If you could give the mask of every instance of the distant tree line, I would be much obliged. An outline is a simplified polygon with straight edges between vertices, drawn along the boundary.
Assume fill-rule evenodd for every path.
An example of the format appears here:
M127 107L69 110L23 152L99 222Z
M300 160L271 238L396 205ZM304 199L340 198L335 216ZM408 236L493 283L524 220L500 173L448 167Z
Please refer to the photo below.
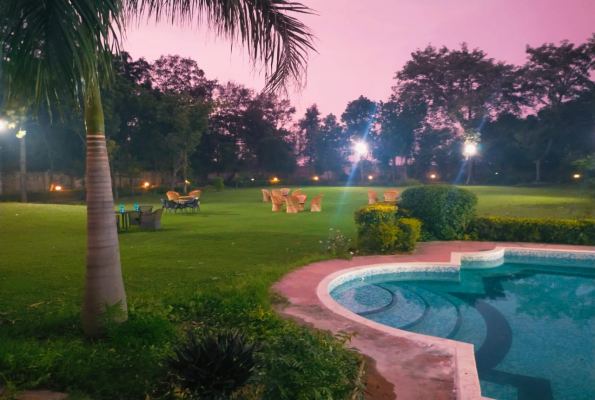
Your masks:
M143 59L134 60L126 53L116 59L117 80L102 91L112 174L133 179L144 170L155 170L165 174L171 187L185 180L205 179L211 173L245 179L252 177L267 179L274 175L289 176L299 164L311 166L318 175L331 171L337 179L343 179L355 143L365 140L371 152L361 163L377 162L384 180L393 181L405 178L425 179L433 172L439 180L453 182L470 173L478 183L561 182L572 178L572 173L588 164L595 152L595 35L581 45L564 42L527 48L527 62L521 66L496 61L479 49L469 49L465 43L458 49L427 47L413 52L410 60L396 73L392 96L385 101L374 101L362 96L348 103L341 116L322 115L315 103L299 119L290 101L270 93L259 93L240 84L209 79L194 60L170 54L150 63ZM60 120L57 110L48 109L27 124L28 170L59 172L75 177L84 177L85 155L85 136L82 116L72 111ZM1 138L3 171L18 170L18 143L16 138L6 136ZM463 143L470 138L478 144L478 154L469 161L474 167L464 170Z

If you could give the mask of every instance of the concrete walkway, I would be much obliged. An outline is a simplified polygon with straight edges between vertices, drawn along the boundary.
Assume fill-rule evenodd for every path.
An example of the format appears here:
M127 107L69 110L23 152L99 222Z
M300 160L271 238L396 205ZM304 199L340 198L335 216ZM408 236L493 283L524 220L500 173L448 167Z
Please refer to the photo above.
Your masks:
M282 311L283 315L294 318L320 329L329 330L335 333L342 331L356 333L350 344L375 361L377 370L393 387L394 398L401 400L433 400L482 399L480 391L471 344L419 335L426 340L411 340L411 334L400 336L362 324L337 314L324 306L317 295L318 284L327 276L340 270L379 263L406 262L450 262L451 252L472 252L492 250L497 246L533 248L538 249L583 250L595 251L595 246L570 246L520 243L470 242L454 242L440 242L420 243L415 253L410 255L357 257L352 260L333 260L311 264L294 271L275 284L272 288L289 299L290 305ZM390 328L394 332L406 332ZM466 359L460 358L464 352Z

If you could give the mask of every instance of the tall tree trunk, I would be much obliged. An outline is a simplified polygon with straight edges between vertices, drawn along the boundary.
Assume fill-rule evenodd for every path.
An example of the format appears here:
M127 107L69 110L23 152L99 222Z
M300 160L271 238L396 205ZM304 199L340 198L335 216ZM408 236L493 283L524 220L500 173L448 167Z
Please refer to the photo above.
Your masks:
M114 161L112 160L113 161L109 162L111 181L112 179L112 189L113 199L115 200L119 199L118 190L116 179L116 174L114 166Z
M408 173L407 169L408 165L408 158L404 156L402 168L402 173L400 177L401 179L406 180L408 179Z
M100 336L104 331L106 306L113 307L110 313L111 321L123 321L127 319L127 305L121 269L117 228L114 213L114 204L111 189L111 181L105 135L104 118L97 79L87 80L87 90L85 102L85 119L87 139L87 162L86 173L87 195L87 247L85 283L82 310L82 320L84 331L90 336Z
M541 159L535 161L536 171L536 177L535 181L536 183L540 183L541 181Z
M25 140L26 136L22 136L19 140L20 140L20 181L21 203L27 203L27 182L26 159L26 144Z
M474 172L474 158L470 156L468 162L468 172L466 184L473 184L475 183Z
M187 154L185 154L184 157L183 174L184 184L183 188L183 192L186 196L187 192L187 171L188 161Z

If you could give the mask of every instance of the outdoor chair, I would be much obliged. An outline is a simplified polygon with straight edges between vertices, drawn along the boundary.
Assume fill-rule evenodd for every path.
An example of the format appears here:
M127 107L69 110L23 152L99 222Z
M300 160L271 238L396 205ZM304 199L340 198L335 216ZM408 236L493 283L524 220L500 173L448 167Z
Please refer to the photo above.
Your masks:
M368 194L369 202L368 204L375 204L379 201L378 196L374 191L370 190L367 191Z
M308 195L302 194L300 194L296 196L298 199L298 210L301 211L305 211L305 204L307 196Z
M179 200L179 193L178 193L174 191L168 191L166 194L168 198L168 200Z
M172 200L169 200L164 202L164 207L166 211L173 211L175 212L180 208L178 203L177 202Z
M200 199L201 191L202 190L194 190L189 193L189 197Z
M273 195L271 196L272 204L272 211L275 212L282 212L283 210L283 200L282 198L278 196Z
M152 213L145 213L141 214L139 229L156 230L162 228L161 219L163 209L159 209Z
M297 197L295 196L287 196L286 199L286 205L287 203L286 212L289 213L298 213L299 211L299 201Z
M385 192L384 193L384 201L391 202L397 201L397 198L399 194L400 193L396 190L389 190Z
M194 198L186 202L185 207L185 209L191 209L193 213L197 210L200 211L200 199L198 198Z
M282 195L288 195L290 190L289 188L282 188L281 191Z
M312 199L310 208L311 212L320 212L321 210L321 203L323 195L318 195L320 196L317 196Z
M265 202L270 202L271 200L271 192L265 189L262 189L263 199L262 201Z
M272 195L279 197L282 197L283 195L284 194L280 191L282 190L274 189L272 191Z
M300 194L301 194L301 189L298 189L292 192L292 196L296 196Z
M140 222L140 216L144 213L151 213L152 211L153 206L139 206L139 210L135 212L130 213L129 216L129 222L130 226L139 226Z

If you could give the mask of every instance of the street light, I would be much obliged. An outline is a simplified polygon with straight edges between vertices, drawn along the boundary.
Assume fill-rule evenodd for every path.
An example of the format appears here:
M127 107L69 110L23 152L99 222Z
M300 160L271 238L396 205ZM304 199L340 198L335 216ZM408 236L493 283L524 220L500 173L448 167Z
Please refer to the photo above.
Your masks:
M364 155L368 152L368 147L366 143L364 142L357 142L354 147L356 152L360 155L360 157Z
M469 143L465 145L464 150L464 154L468 156L469 157L475 155L477 152L477 145L474 143Z
M574 173L573 178L578 179L582 176L579 174L575 174Z

